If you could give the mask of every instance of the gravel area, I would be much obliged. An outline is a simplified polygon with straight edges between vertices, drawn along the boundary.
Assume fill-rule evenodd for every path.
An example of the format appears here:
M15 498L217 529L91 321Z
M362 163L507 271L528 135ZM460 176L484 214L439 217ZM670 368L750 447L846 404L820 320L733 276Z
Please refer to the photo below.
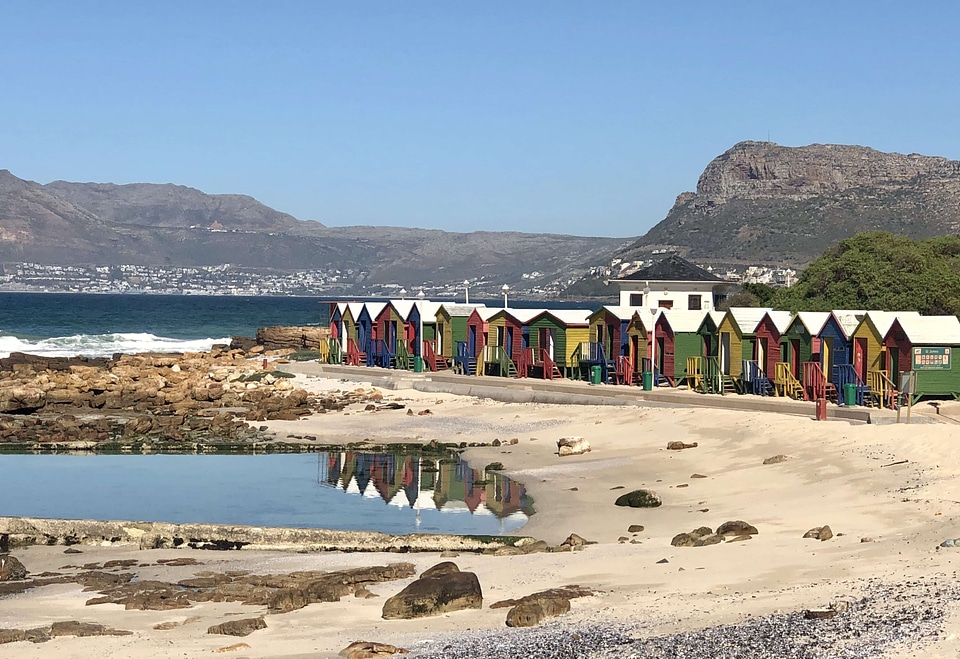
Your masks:
M948 607L960 600L960 585L945 580L937 583L928 583L922 580L895 585L872 583L866 587L862 598L847 602L848 608L827 619L807 619L803 611L765 616L740 623L662 636L644 637L642 626L598 623L566 625L559 620L532 629L469 633L414 647L410 657L445 659L484 657L490 659L573 659L577 658L614 659L752 658L787 659L859 659L882 656L891 651L912 648L919 654L925 644L939 638Z

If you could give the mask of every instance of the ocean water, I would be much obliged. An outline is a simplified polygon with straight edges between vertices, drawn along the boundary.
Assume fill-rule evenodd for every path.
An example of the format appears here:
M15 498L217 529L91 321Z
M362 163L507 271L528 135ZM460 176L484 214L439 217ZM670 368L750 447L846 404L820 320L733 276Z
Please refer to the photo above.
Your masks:
M328 325L331 298L305 297L159 295L0 293L0 358L18 352L49 356L109 356L115 353L204 351L217 343L229 343L231 336L253 336L258 328L275 325ZM585 306L575 302L528 302L510 300L511 306L524 307L578 308ZM489 300L487 305L499 305L500 300Z

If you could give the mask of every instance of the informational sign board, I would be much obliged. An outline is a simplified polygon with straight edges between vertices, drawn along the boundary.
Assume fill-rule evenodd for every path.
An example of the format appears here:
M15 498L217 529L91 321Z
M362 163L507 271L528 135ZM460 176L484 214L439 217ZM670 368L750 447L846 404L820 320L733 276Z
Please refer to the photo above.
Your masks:
M913 370L949 370L951 367L951 347L917 347L913 349Z
M912 372L900 372L900 384L899 388L901 393L909 395L913 395L916 390L916 373L911 371Z

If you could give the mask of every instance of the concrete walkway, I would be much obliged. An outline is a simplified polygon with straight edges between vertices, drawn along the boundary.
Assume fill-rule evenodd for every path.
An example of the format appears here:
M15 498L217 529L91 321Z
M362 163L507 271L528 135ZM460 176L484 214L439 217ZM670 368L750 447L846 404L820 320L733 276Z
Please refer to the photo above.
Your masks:
M431 372L417 373L372 367L361 367L330 365L313 362L292 362L280 365L280 370L291 372L359 382L367 382L384 389L409 389L434 393L447 393L487 398L505 402L534 402L558 404L629 405L653 407L699 407L775 413L815 417L815 403L780 397L765 397L750 395L706 395L684 389L659 388L648 392L633 386L595 385L580 381L501 378L489 376L468 376L445 372ZM828 404L827 419L864 423L896 423L896 412L891 410L859 407L849 408ZM911 421L922 423L938 421L933 415L917 413L916 408Z

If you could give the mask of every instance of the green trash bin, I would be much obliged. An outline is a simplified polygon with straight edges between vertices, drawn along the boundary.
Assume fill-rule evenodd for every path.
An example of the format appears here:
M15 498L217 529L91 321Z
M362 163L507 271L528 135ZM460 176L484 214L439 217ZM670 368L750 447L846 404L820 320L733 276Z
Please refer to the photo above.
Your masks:
M645 370L642 374L642 389L645 391L651 391L653 387L653 373Z
M414 356L414 372L419 373L423 372L423 358L420 356Z
M845 383L843 387L844 406L856 406L856 384L852 383Z
M601 384L601 367L598 365L594 365L590 367L590 384Z

